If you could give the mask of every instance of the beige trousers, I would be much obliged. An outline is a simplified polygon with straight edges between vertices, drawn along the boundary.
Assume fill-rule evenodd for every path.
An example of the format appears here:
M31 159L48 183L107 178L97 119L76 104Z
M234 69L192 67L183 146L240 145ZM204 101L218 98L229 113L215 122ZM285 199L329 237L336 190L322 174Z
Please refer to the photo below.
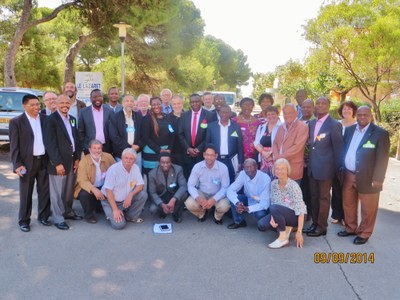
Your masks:
M199 218L202 218L204 215L206 210L202 208L198 202L193 198L190 195L185 202L186 208L194 215ZM221 220L223 216L231 207L229 200L226 198L224 198L215 203L215 211L214 216L216 220ZM204 196L207 200L213 197L213 195L209 195L204 193L199 192L199 194Z

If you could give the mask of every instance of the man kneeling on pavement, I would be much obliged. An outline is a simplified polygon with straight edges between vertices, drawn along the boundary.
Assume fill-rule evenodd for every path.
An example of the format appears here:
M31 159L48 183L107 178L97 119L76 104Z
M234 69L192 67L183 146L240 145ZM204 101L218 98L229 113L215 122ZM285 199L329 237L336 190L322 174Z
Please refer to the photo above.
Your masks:
M237 178L229 187L227 191L227 196L231 203L231 210L234 222L228 226L228 229L235 229L247 226L244 215L246 212L254 216L258 220L267 215L270 204L270 179L268 175L257 169L257 163L254 159L250 158L245 160L243 166L243 170L239 174ZM244 187L244 195L238 195L238 192Z
M148 181L149 187L149 196L152 201L150 208L150 212L154 214L157 213L161 218L165 218L168 214L172 214L173 220L179 224L182 220L182 214L184 206L184 202L188 196L187 189L187 183L183 173L182 167L171 163L171 155L167 152L161 152L159 158L159 165L149 172L149 177Z
M226 190L229 185L229 172L227 167L221 162L217 161L218 154L213 144L206 145L203 155L204 160L196 164L193 168L189 177L188 184L188 190L190 195L186 201L185 204L188 210L197 217L199 222L205 222L208 210L215 206L214 220L217 225L222 225L223 221L223 216L230 208L229 202L226 198Z
M139 217L142 211L148 196L144 189L144 184L142 176L138 167L135 163L136 157L136 151L131 148L127 148L122 153L121 161L114 164L108 169L104 184L102 188L102 193L107 196L107 201L101 201L105 213L107 218L110 222L113 229L122 229L126 226L126 221L138 224L143 222L143 219Z

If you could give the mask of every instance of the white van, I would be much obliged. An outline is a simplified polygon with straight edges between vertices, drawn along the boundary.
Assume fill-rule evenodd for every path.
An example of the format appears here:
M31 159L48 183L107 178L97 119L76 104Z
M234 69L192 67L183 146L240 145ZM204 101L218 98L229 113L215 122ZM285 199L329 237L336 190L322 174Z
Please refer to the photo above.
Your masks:
M24 95L28 94L32 94L38 96L40 100L43 96L43 92L38 90L24 88L10 87L0 87L0 141L9 141L9 123L11 119L23 113L24 111L22 104L22 99Z

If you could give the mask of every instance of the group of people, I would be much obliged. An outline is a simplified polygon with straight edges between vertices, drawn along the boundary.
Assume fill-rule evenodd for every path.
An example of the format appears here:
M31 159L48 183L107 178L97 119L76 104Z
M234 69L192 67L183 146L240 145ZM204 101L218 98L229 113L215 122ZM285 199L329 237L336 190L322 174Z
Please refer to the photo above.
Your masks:
M379 197L388 163L389 151L389 137L386 131L372 123L371 109L365 106L358 107L351 101L343 102L339 109L342 120L338 121L329 116L330 100L320 96L315 103L307 97L306 90L299 90L296 96L298 105L288 103L283 108L282 122L272 96L264 93L259 97L260 113L253 116L254 99L244 97L240 102L241 111L237 116L226 103L223 95L193 94L189 98L190 110L183 111L184 98L165 88L157 98L142 94L136 99L131 95L123 95L120 105L118 88L113 87L108 90L109 104L104 104L102 91L95 89L91 91L89 107L76 98L77 89L73 83L65 83L62 95L47 91L42 98L46 108L41 111L38 97L28 94L23 97L24 113L10 121L10 148L14 172L19 176L20 190L19 227L24 232L30 231L33 189L36 180L38 197L38 221L48 227L52 223L60 230L70 229L65 219L79 220L83 218L89 223L97 223L96 213L104 213L114 229L124 229L126 222L143 223L141 216L146 202L150 197L150 212L164 218L170 214L175 222L180 223L185 208L203 223L212 212L215 224L222 225L225 212L232 216L233 221L227 228L234 229L247 226L245 214L252 215L257 221L259 231L272 230L279 232L278 238L268 247L279 248L288 245L291 231L296 231L296 246L303 247L303 232L311 237L326 236L329 211L332 203L332 222L345 224L344 230L337 232L339 236L355 235L354 244L365 244L372 233L377 213ZM72 208L74 198L80 200L85 216L79 216ZM361 201L361 223L358 222L358 205ZM312 218L311 226L303 227L308 218Z

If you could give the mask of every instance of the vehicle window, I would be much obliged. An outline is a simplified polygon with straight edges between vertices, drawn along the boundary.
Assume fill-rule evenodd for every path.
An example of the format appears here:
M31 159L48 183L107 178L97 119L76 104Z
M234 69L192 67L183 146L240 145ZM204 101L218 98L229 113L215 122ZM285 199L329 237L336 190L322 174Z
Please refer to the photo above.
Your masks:
M23 111L22 103L22 99L25 94L21 93L0 92L0 110L3 111Z

